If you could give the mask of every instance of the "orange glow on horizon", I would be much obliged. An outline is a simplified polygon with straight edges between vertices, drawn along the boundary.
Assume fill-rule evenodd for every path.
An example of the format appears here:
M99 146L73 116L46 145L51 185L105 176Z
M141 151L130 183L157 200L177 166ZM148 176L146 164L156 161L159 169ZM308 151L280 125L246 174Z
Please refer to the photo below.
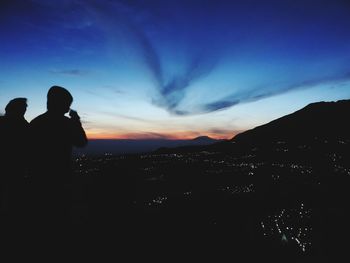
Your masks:
M87 131L87 137L90 139L124 139L141 140L154 139L177 140L190 140L200 136L207 136L214 139L230 139L240 132L232 132L225 134L220 134L208 132L188 132L182 131L174 133L165 133L143 132L135 132L131 133L117 134L98 132L91 132Z

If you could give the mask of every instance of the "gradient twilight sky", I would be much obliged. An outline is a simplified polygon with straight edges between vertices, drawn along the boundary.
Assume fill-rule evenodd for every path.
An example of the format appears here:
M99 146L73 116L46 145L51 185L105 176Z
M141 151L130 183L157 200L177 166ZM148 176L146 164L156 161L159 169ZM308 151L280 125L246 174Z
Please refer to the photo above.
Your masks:
M75 99L72 106L81 116L89 138L192 138L201 134L219 138L230 138L238 132L257 126L299 109L312 102L350 99L350 0L277 0L273 1L255 0L24 0L0 0L0 112L4 112L7 102L14 97L27 97L29 106L25 117L29 121L46 110L46 93L51 85L60 85L70 90Z

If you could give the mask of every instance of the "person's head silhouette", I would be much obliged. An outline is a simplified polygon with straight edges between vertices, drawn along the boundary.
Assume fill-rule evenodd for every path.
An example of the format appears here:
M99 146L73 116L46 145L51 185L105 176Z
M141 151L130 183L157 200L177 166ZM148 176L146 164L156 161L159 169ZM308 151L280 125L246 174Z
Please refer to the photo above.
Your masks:
M62 87L58 86L52 86L49 90L47 96L47 108L49 112L61 115L63 115L68 112L73 101L73 98L69 91Z
M25 98L14 98L16 99L13 99L6 105L5 110L5 116L8 116L14 118L23 118L27 108L27 99Z

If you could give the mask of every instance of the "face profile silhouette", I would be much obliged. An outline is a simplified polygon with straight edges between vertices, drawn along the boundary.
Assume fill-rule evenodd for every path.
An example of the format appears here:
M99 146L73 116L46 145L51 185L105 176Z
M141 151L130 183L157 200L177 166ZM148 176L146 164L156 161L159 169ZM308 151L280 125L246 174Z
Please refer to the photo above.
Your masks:
M59 115L63 115L68 112L73 101L73 98L69 91L62 87L58 86L52 86L49 90L47 96L47 109L49 113L51 113Z
M13 118L23 118L25 114L27 107L27 99L25 98L16 98L14 99L13 99L6 105L5 110L5 116Z

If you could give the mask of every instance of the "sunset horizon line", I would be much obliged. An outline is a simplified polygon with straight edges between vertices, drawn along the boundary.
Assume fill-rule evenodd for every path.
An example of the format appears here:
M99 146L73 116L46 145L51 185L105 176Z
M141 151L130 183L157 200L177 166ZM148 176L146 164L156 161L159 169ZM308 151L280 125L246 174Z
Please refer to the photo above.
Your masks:
M201 134L195 135L186 135L162 134L157 135L141 134L128 134L112 135L108 135L98 134L100 135L86 133L89 140L191 140L195 139L199 137L208 137L212 139L219 140L227 140L231 139L237 135L238 133L236 134L232 133L229 135L224 136L224 135Z

